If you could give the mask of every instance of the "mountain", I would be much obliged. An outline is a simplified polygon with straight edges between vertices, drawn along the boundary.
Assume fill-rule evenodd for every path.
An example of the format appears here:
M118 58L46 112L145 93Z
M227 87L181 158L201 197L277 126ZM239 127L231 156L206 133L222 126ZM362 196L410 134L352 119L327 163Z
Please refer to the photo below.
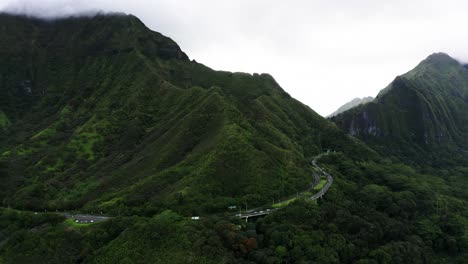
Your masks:
M119 15L69 18L48 21L4 14L0 18L0 61L0 112L0 154L4 163L9 164L9 176L2 180L1 197L5 206L29 209L69 210L79 208L86 208L91 211L118 212L156 212L162 208L174 207L191 212L196 204L199 212L224 210L228 206L244 203L253 206L304 190L303 186L310 181L310 158L327 149L349 151L354 148L366 150L312 110L289 96L270 75L238 73L216 71L189 59L174 41L150 30L134 16Z
M369 97L358 98L354 98L354 99L346 103L340 107L338 109L328 116L326 117L329 118L330 118L348 110L355 107L372 101L374 98L369 96Z
M383 152L379 153L287 94L270 75L215 71L190 59L173 40L150 30L136 17L129 15L102 15L45 20L28 17L2 14L0 20L0 168L0 263L304 263L466 263L468 248L467 166L427 167L424 171L402 162L402 155L391 159ZM110 218L102 222L76 223L73 217L77 212L95 220L103 214ZM262 212L263 216L240 219L236 214L240 208L245 215L246 208ZM381 102L377 100L351 109L335 118ZM311 196L324 191L322 198L313 200ZM378 151L389 145L381 145L370 143ZM386 94L405 87L395 85ZM451 140L457 145L462 140L453 136ZM449 70L458 73L459 63ZM400 102L395 96L384 100ZM280 208L272 211L272 202Z
M408 158L423 163L439 164L444 163L452 164L466 160L466 151L468 147L468 70L461 64L446 54L437 53L430 56L406 74L399 76L387 87L380 92L375 100L364 105L359 106L331 118L331 120L348 133L361 139L387 153Z

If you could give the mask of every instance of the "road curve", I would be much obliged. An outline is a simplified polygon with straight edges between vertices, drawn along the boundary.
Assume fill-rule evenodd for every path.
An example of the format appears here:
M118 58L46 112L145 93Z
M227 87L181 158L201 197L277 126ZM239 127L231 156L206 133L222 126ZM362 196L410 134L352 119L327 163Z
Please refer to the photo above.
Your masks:
M326 183L320 191L312 196L311 197L312 200L315 200L322 197L328 190L331 186L333 182L333 178L330 174L325 171L318 165L317 164L317 159L323 156L323 155L327 155L329 152L325 153L327 154L320 155L313 159L312 164L316 168L327 177L327 181Z
M322 197L329 189L333 183L333 178L330 174L325 171L317 164L317 160L323 156L328 155L330 151L325 152L327 153L323 153L315 157L311 162L314 167L319 170L322 174L326 176L327 180L326 184L315 194L310 197L310 199L315 200ZM260 208L253 209L244 214L236 214L236 217L248 219L249 217L253 217L267 215L281 209L282 207L279 208L262 210L258 209ZM314 181L311 188L307 189L306 192L313 188L319 183L320 179L318 175L314 173Z
M330 151L325 152L315 157L311 162L314 167L319 170L322 174L326 176L327 180L326 184L315 194L310 197L310 199L315 200L322 197L329 189L333 182L333 178L330 174L325 171L317 164L317 160L323 156L328 155ZM78 223L96 223L104 221L109 219L113 217L99 215L73 214L66 212L62 213L66 218L71 219ZM248 219L250 217L254 217L258 216L267 215L283 208L284 207L277 208L273 208L262 210L261 211L260 207L248 211L244 214L235 214L236 217ZM311 185L305 192L309 191L319 183L320 177L315 173L313 174L314 180Z

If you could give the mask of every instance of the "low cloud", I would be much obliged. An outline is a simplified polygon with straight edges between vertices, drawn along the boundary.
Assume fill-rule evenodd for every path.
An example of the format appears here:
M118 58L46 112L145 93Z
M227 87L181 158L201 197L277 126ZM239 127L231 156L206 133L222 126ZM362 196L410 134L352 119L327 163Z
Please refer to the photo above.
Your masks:
M80 1L67 0L63 1L55 0L50 0L36 1L32 0L28 1L10 1L1 1L4 3L0 5L3 11L14 14L22 14L44 18L50 18L67 16L92 13L96 13L100 10L86 10L86 11L81 8Z

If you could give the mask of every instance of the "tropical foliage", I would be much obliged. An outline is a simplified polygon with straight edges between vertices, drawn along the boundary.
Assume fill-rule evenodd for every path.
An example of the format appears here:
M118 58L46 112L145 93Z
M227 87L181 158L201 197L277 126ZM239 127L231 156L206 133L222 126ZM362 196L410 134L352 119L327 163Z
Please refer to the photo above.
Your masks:
M72 18L47 21L3 14L0 19L0 197L3 207L0 211L0 263L413 263L466 263L468 248L467 165L448 159L451 148L433 148L446 156L437 163L420 162L422 155L396 139L391 147L378 141L367 141L373 148L346 134L335 125L288 95L270 75L220 72L188 59L174 41L148 29L136 17L120 15ZM289 197L310 187L313 180L311 158L330 149L336 151L320 159L321 166L335 178L333 184L322 200L313 201L299 197L291 199L284 208L263 218L248 222L236 218L228 206L253 208ZM57 212L75 210L87 213L100 212L114 217L104 222L85 225L75 224ZM201 220L191 220L196 214ZM455 155L460 161L464 155Z

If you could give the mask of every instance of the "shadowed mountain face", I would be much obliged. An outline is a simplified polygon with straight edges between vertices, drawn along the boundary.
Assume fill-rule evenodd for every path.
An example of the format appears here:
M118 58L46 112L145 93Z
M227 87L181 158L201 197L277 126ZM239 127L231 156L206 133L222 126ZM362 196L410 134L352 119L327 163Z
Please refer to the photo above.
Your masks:
M7 175L2 175L0 193L4 205L33 209L69 209L85 207L90 209L121 213L130 210L150 211L169 206L176 208L198 208L202 211L214 211L243 202L255 205L302 190L310 180L310 158L326 149L366 151L329 122L285 93L270 75L234 73L214 71L189 59L172 40L148 29L134 16L102 16L44 21L9 15L0 15L0 94L0 153L2 162L8 165Z
M468 146L468 70L458 62L442 52L430 56L419 64L416 68L405 74L396 78L388 87L381 91L374 101L354 108L332 118L335 123L347 132L381 148L384 152L400 155L421 161L428 161L437 163L437 160L443 159L447 161L459 158L463 158Z

